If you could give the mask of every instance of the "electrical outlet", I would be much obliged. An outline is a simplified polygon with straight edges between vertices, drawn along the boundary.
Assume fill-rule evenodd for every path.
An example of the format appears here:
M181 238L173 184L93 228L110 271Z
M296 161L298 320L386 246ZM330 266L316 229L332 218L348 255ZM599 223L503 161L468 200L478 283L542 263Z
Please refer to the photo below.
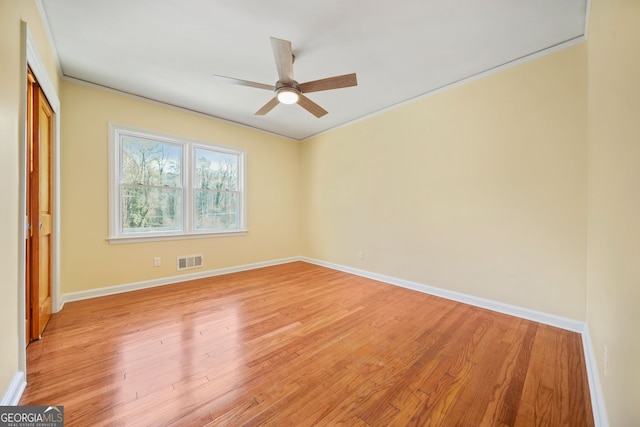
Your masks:
M608 376L609 366L609 355L608 348L605 346L603 346L603 353L604 371L604 375L607 376Z
M154 267L159 267L161 264L161 258L159 257L154 257L153 264Z
M364 253L363 251L359 251L358 254L358 259L360 260L364 260Z

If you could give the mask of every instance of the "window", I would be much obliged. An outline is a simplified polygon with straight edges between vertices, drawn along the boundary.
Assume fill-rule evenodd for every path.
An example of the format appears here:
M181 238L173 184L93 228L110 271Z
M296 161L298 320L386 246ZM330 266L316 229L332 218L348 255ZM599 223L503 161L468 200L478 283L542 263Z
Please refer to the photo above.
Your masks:
M110 130L110 240L142 240L164 238L181 238L246 232L244 209L244 152L235 149L147 132L112 124Z

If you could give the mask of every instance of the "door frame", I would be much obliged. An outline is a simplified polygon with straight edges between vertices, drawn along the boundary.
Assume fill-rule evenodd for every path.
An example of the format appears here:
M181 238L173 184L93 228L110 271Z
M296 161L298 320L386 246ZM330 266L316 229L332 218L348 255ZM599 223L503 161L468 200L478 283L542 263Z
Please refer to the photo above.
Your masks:
M19 193L19 221L22 225L19 230L19 243L18 302L19 370L24 373L26 378L26 332L25 326L26 312L26 270L27 266L26 257L26 242L28 235L28 225L26 208L27 202L27 111L27 71L29 67L47 98L54 114L52 136L52 207L54 214L52 228L51 263L51 278L52 312L58 312L62 307L59 285L60 269L60 190L60 102L54 86L39 53L37 46L30 32L26 21L21 21L21 54L19 138L20 143L19 152L19 172L20 176Z

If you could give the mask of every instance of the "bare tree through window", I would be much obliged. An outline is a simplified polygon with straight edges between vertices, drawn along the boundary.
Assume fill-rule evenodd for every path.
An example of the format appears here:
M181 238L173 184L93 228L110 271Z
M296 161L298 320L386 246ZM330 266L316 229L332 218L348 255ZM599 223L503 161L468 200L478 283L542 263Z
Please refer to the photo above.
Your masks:
M121 173L122 185L122 222L123 232L141 232L151 230L182 230L182 207L182 146L127 136L123 138L121 147L122 151Z
M238 224L238 200L239 196L238 167L238 159L235 155L203 149L195 149L196 162L194 186L195 196L195 229L199 230L236 228Z

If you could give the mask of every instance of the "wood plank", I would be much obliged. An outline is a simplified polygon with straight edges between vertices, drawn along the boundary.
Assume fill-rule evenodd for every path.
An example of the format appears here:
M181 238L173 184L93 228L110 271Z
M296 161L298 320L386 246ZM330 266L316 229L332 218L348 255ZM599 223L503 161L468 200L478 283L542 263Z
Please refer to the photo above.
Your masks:
M302 262L293 263L66 304L63 311L54 315L42 340L27 347L28 383L20 404L64 404L67 425L174 425L179 426L304 425L544 425L593 426L580 335Z

